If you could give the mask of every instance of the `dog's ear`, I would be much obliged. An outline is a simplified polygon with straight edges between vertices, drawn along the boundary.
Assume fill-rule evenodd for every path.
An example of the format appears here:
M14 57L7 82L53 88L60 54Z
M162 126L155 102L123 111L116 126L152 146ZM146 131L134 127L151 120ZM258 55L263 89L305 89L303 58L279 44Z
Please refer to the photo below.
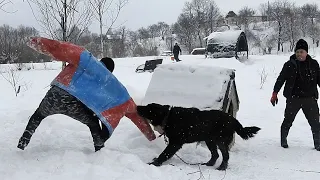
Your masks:
M167 110L169 110L170 106L168 105L164 105L163 108Z

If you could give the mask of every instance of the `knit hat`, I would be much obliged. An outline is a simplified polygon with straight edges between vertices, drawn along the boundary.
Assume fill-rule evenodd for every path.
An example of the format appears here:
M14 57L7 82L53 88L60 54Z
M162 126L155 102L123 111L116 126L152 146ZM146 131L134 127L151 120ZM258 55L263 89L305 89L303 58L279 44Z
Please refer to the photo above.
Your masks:
M302 39L298 40L298 42L296 44L295 51L299 50L297 49L302 49L306 51L307 53L308 51L308 45L306 41Z
M100 60L112 74L113 71L115 66L113 59L108 57L105 57Z

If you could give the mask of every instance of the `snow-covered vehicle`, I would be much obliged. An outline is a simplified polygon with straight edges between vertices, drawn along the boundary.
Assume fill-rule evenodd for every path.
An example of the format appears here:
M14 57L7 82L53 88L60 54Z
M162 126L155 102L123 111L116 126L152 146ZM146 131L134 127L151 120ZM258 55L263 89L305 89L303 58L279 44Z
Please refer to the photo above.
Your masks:
M169 51L164 51L159 55L162 56L172 56L173 55L172 51L171 51L167 50Z
M193 55L205 55L206 53L206 48L194 48L191 53Z

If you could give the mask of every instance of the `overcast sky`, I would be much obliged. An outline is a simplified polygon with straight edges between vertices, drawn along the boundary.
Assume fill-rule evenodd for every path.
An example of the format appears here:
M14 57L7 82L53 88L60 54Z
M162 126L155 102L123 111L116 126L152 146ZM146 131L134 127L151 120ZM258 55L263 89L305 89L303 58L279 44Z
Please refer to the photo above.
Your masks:
M118 24L122 24L131 30L135 30L141 27L147 27L147 26L158 22L163 21L169 24L176 22L177 18L181 12L185 2L192 1L190 0L129 0L129 3L123 8L120 16L118 20ZM8 24L14 27L21 24L32 26L36 28L41 31L41 29L38 23L35 19L30 8L27 3L22 0L11 0L13 3L13 5L8 5L4 8L8 11L17 11L10 14L0 11L0 24ZM233 10L237 13L239 9L244 6L248 6L252 8L257 9L261 3L269 2L267 0L215 0L215 1L221 12L224 16L229 11ZM308 2L312 3L313 2L317 3L320 8L320 0L290 0L291 2L295 2L298 6ZM94 23L89 29L94 32L98 32L98 24Z

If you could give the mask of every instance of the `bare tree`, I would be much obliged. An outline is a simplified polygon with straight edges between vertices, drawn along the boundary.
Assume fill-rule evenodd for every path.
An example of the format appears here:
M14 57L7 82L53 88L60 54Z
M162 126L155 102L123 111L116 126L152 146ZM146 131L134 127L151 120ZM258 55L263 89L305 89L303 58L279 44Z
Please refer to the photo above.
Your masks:
M186 2L184 6L183 10L178 19L177 25L175 25L175 31L178 36L178 38L185 42L180 42L185 45L190 49L194 48L195 46L199 47L203 47L205 44L203 38L207 36L214 31L214 27L218 24L218 19L220 15L219 9L213 0L193 0L190 2ZM189 24L192 33L187 35L188 29Z
M127 30L125 27L121 27L115 31L114 34L118 37L113 40L111 40L110 45L112 46L111 49L112 57L113 57L117 58L126 56L127 52L125 49L126 48L126 44Z
M302 12L302 16L307 18L310 19L312 24L314 24L314 21L317 16L318 18L319 12L318 5L314 3L312 4L307 4L309 3L305 4L301 7Z
M185 45L187 48L189 52L191 52L195 45L195 37L198 35L194 32L196 32L196 26L195 26L193 17L189 14L182 14L178 17L178 21L173 25L173 29L176 34L181 41L180 43Z
M0 75L10 84L14 91L16 98L19 93L21 88L21 84L20 84L22 79L21 78L19 72L17 72L14 68L10 67L7 69L6 69L4 73L0 71Z
M301 18L305 20L304 22L305 22L307 29L309 34L312 38L313 39L313 43L315 43L316 38L318 40L317 34L319 34L317 31L318 28L316 26L315 20L318 16L319 17L320 12L319 11L318 5L314 3L313 4L309 4L307 3L301 7ZM308 27L308 22L311 21L311 23Z
M19 51L18 50L17 43L18 45L19 38L17 35L17 31L13 28L7 25L2 25L4 26L0 27L0 51L1 49L0 60L4 63L14 63L19 57L21 52Z
M170 31L170 26L164 22L158 22L157 27L158 25L158 29L163 40L164 40L164 38L167 34L171 34Z
M117 2L114 2L114 0L89 0L91 6L94 12L95 16L99 23L100 31L100 45L101 55L100 53L101 58L104 57L104 48L103 31L103 27L107 26L106 34L108 34L110 30L113 26L114 24L117 20L121 10L128 2L128 0L117 0ZM108 17L107 20L104 24L103 20L105 15L109 16Z
M32 4L36 5L41 15L40 19L35 16L35 17L40 23L42 27L47 35L51 36L51 38L66 41L71 41L76 42L82 34L86 28L91 24L92 13L89 6L82 0L27 0L27 1L33 11ZM78 31L79 30L76 37L74 34L78 27ZM71 35L73 35L72 37L76 39L71 39ZM63 68L65 67L65 63L63 63Z
M192 17L194 25L196 26L195 31L196 32L200 48L201 47L203 46L204 28L205 21L206 5L207 1L205 0L193 0L189 3L190 2L186 2L183 12L186 14L189 14L189 17Z
M266 69L264 66L260 72L259 71L260 81L260 89L263 89L263 87L267 80L268 74L266 71Z
M283 52L283 46L284 40L282 36L284 34L283 32L285 28L284 23L286 10L292 6L292 4L286 0L278 0L268 5L268 12L270 15L271 20L273 20L277 22L278 28L278 39L277 41L278 45L278 49L276 50L280 51L281 48Z
M297 9L297 14L298 18L297 19L297 23L299 27L298 28L301 32L303 37L307 37L306 36L308 32L308 30L310 27L308 20L304 15L304 13L302 9L300 8Z
M218 20L220 17L221 16L220 11L218 7L215 3L214 1L210 1L209 4L209 8L207 12L206 13L207 21L205 22L205 26L208 25L210 26L208 28L207 26L206 35L207 35L213 32L214 30L215 24L218 24Z
M282 36L284 41L289 41L290 45L290 51L292 51L294 49L296 41L297 41L300 34L298 22L298 11L296 7L292 4L290 4L292 5L285 8L287 9L284 9L284 16L283 23L285 28L283 30L283 34Z
M0 10L1 10L8 13L13 13L17 11L10 12L4 9L5 6L9 4L13 4L12 1L8 0L0 0Z
M247 31L248 29L249 24L252 23L252 20L250 20L250 17L254 15L255 14L255 10L251 8L250 8L247 6L243 7L243 8L239 10L238 14L239 20L239 24L244 26L244 31Z
M29 39L29 37L38 35L38 31L34 28L32 27L28 27L21 25L16 28L11 27L7 25L2 25L4 26L0 26L0 63L26 63L31 61L38 62L42 59L47 60L48 60L47 56L42 55L39 53L34 53L31 49L27 47L26 43Z
M148 28L147 28L152 39L153 38L161 36L160 35L160 33L159 28L157 24L153 24L153 25L148 26Z

